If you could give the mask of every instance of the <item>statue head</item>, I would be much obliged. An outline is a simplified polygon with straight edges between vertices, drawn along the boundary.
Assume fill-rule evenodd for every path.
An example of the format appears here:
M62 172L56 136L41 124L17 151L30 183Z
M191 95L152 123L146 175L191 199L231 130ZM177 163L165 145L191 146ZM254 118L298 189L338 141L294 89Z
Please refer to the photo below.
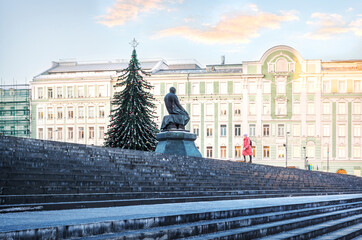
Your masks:
M175 94L176 92L176 88L172 87L170 88L170 92Z

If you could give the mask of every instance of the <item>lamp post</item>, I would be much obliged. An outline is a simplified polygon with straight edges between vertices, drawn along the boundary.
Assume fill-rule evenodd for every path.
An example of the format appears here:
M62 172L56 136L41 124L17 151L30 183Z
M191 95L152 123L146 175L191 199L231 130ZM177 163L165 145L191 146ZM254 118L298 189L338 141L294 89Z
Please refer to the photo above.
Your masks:
M327 172L329 172L329 145L328 143L327 152Z
M306 146L303 147L304 151L304 156L305 160L304 158L305 164L305 169L308 170L307 161L306 150Z
M288 136L290 132L286 132L286 144L284 145L285 147L285 154L286 152L285 157L286 163L285 163L287 168L288 164Z

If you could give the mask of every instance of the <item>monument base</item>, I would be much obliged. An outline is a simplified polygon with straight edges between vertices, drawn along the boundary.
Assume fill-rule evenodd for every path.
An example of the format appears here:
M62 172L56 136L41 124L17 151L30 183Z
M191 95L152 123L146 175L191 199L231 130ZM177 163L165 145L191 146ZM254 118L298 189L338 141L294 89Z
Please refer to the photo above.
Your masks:
M157 140L159 141L157 146L155 152L162 153L178 155L198 157L202 157L194 142L196 139L196 135L192 133L183 131L170 131L166 132L161 132L156 135Z

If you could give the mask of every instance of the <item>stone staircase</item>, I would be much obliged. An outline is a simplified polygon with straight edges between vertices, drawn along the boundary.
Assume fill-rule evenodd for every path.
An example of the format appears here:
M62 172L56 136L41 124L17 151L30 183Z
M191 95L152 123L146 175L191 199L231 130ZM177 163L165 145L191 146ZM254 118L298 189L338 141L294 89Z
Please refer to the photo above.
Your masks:
M69 209L87 207L103 207L163 203L226 200L236 199L331 194L362 193L362 179L358 177L259 165L190 157L177 156L154 153L89 146L85 145L1 136L0 141L0 212L9 212L13 209L38 210Z
M354 239L361 237L362 211L362 178L352 176L218 160L98 147L76 144L0 136L0 239L178 239ZM109 207L131 209L136 206L146 209L160 204L165 207L156 214L135 215L111 219L90 217L87 222L69 221L54 221L43 225L19 224L8 226L8 221L17 218L21 220L38 213L54 213L56 209L61 215L74 210L74 216L85 214L81 211L90 208L105 209ZM223 204L227 202L234 205L223 210L207 209L200 209L209 204ZM192 204L194 211L181 211L173 214L167 213L166 209L181 208L184 204ZM256 206L259 201L264 204ZM33 215L20 215L29 213Z

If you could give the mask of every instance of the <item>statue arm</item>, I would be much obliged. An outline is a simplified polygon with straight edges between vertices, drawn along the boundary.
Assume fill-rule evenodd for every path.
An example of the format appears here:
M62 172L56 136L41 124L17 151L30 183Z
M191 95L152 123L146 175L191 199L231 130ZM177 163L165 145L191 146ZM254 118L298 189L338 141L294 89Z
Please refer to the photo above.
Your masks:
M188 115L187 111L183 108L179 101L177 96L175 94L175 104L177 107Z

